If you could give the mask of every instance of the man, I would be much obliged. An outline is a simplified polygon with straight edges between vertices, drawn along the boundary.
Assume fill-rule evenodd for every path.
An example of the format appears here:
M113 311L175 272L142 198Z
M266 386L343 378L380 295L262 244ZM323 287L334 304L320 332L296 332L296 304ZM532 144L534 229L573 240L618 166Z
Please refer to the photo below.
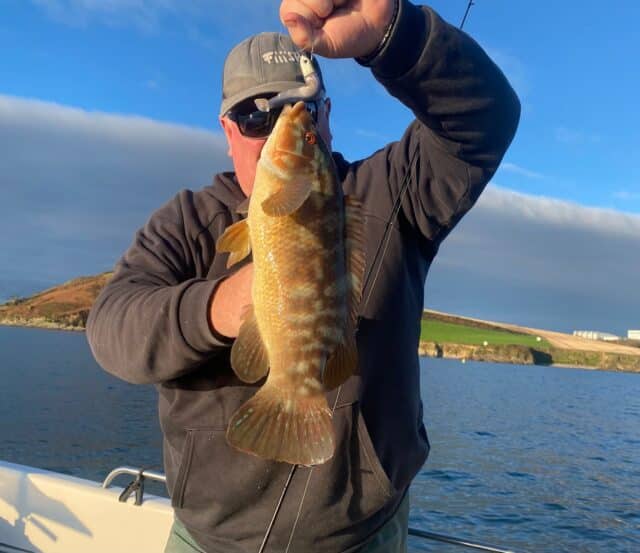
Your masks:
M258 552L290 471L289 465L260 459L234 450L225 441L226 424L237 408L255 393L257 386L238 381L229 364L230 347L239 329L242 309L251 302L252 263L226 269L227 254L216 254L215 243L226 227L241 218L235 209L251 193L257 160L273 121L256 112L252 99L301 86L294 45L326 57L353 57L370 68L379 82L417 116L402 138L364 160L350 164L338 153L333 154L344 191L364 203L367 275L371 273L376 252L392 217L393 205L402 192L400 208L388 232L386 254L378 261L380 272L365 291L357 337L360 373L343 384L333 417L337 449L332 459L312 470L301 466L294 474L270 534L265 550L298 552L405 551L409 484L426 460L429 446L422 420L417 350L426 274L442 240L471 207L496 170L514 134L519 118L519 102L504 76L474 41L426 7L417 7L405 0L284 0L279 11L292 39L272 34L257 35L235 47L225 62L221 119L236 172L217 175L213 185L198 192L183 191L152 216L118 264L113 278L96 302L88 321L88 336L96 358L106 370L130 382L157 384L167 483L177 519L166 551ZM321 136L330 144L330 101L324 97L307 106L315 115ZM336 391L329 394L329 406L335 402Z

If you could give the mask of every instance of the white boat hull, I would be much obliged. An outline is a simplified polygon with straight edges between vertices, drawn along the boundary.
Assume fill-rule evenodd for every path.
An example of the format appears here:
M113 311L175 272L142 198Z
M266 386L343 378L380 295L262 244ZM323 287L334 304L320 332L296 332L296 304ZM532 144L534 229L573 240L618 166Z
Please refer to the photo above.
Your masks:
M125 503L117 501L123 488L113 487L104 490L99 483L44 470L0 461L0 552L69 553L161 553L164 549L173 520L173 512L168 499L145 494L143 504L136 507L133 496Z

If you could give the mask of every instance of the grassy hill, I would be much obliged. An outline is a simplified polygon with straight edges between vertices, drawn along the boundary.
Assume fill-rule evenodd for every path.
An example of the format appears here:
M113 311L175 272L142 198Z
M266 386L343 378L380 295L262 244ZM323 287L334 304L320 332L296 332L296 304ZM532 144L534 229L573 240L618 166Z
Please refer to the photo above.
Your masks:
M90 308L100 291L111 277L113 273L109 272L94 276L80 277L69 281L61 285L51 288L27 298L15 298L0 306L0 324L6 325L27 326L73 330L84 330Z
M608 343L586 339L552 331L522 327L506 323L496 323L426 310L423 315L419 353L426 356L502 363L568 366L630 372L640 372L640 349L635 342Z

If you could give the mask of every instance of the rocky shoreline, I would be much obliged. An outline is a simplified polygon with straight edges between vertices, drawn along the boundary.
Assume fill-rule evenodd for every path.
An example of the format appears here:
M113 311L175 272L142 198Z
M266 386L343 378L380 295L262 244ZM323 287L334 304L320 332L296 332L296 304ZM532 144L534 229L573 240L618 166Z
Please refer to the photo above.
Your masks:
M614 353L565 349L552 347L547 350L542 350L520 345L470 345L450 343L439 344L435 342L420 341L418 351L419 355L437 358L458 359L463 361L470 360L495 363L568 367L640 373L640 356Z
M60 330L67 331L84 332L85 330L84 326L80 326L52 321L42 317L38 318L29 319L13 318L0 318L0 326L10 326L17 327L34 328L50 330Z

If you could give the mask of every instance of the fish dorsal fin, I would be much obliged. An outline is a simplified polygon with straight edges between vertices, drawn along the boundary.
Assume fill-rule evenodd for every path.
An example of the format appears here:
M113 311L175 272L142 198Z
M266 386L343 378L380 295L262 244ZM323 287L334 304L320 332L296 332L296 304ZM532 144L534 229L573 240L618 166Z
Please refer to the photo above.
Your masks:
M365 267L365 255L364 220L361 203L350 196L345 196L345 239L347 284L348 318L349 324L355 333L359 307L362 296Z
M293 213L302 206L309 196L312 188L312 181L310 178L302 181L284 185L277 191L262 202L262 206L265 213L271 216L282 216L289 215Z
M226 228L223 234L218 239L216 243L216 250L222 252L231 252L227 261L227 268L242 260L251 253L251 247L248 224L246 218Z
M253 306L248 306L243 314L243 322L239 330L239 334L232 347L231 352L231 365L235 373L243 382L252 383L256 382L266 375L269 367L268 356L258 328Z
M348 195L345 199L345 248L347 291L346 295L347 305L347 318L343 341L338 345L329 358L323 372L322 379L325 389L330 390L345 382L351 376L358 373L358 354L355 338L358 310L361 299L365 268L364 227L361 204Z
M246 215L248 214L250 198L246 198L241 202L240 202L236 208L236 213L247 216Z

